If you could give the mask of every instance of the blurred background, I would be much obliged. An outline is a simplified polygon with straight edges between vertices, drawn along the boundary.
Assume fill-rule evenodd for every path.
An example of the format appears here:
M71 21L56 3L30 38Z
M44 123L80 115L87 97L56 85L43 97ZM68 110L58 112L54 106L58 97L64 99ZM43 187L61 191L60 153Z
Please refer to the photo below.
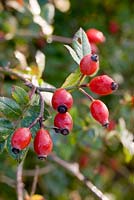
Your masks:
M74 101L74 105L70 112L73 118L74 126L72 133L66 137L52 133L54 144L54 151L59 157L68 162L75 162L79 164L80 170L90 180L112 200L134 200L134 140L133 136L134 132L134 1L130 0L111 0L82 0L69 0L28 0L0 0L0 67L7 66L10 62L10 67L27 74L30 68L34 76L38 72L38 67L36 64L36 58L37 52L42 52L45 56L45 69L43 73L43 80L56 87L60 87L63 83L68 75L78 67L65 48L63 44L70 44L73 37L77 30L81 27L86 31L91 28L95 28L103 32L106 38L105 42L96 46L100 59L100 68L98 75L103 74L107 74L119 83L119 90L113 94L103 97L93 96L102 100L108 106L110 114L110 127L106 130L100 126L91 116L89 110L89 100L87 99L77 91L73 93ZM46 200L91 200L98 199L84 185L65 169L49 159L44 163L38 160L31 147L25 161L23 179L26 191L30 193L33 181L34 173L30 176L30 171L36 168L43 169L43 173L39 176L36 191L37 194L41 194ZM13 158L9 156L6 150L2 151L2 145L0 145L0 192L0 200L11 199L17 199L14 183L16 176L16 171L17 163ZM21 84L10 77L4 77L1 73L0 78L0 89L1 95L10 96L11 88L13 84ZM52 124L55 113L48 107L51 116L48 121L48 124Z

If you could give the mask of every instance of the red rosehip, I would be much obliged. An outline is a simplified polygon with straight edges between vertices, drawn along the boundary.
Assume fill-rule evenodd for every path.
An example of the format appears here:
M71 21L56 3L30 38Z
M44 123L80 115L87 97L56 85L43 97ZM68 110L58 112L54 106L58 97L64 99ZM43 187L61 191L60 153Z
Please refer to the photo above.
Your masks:
M108 109L104 103L102 101L98 100L94 100L91 104L90 109L92 115L94 119L100 123L105 127L108 127L109 123L108 117L109 119L109 113Z
M134 107L134 95L133 97L132 95L131 100L132 107Z
M87 75L92 75L96 72L98 71L99 67L99 62L98 55L94 54L89 54L85 56L84 56L80 62L80 70L82 74Z
M48 131L42 128L36 133L36 135L34 139L34 149L36 153L37 154L39 159L43 159L47 157L52 151L53 146L53 142L50 135Z
M105 38L104 34L100 31L96 29L92 28L90 30L89 28L86 32L89 42L97 43L101 43L105 42Z
M81 157L79 159L79 164L80 168L86 168L88 166L89 162L89 156L85 154L81 155Z
M67 112L63 114L59 113L55 116L54 121L54 126L55 126L61 130L61 132L60 130L61 134L65 135L70 134L68 133L72 130L73 126L73 121L71 115Z
M68 109L70 109L72 107L73 103L73 98L71 94L63 88L60 88L56 90L53 95L52 100L52 105L55 110L58 110L59 113L64 113L68 111Z
M22 127L24 128L18 128L13 134L11 140L12 149L13 153L17 154L18 152L19 154L20 150L22 150L28 146L31 140L32 135L29 128L28 128Z
M114 80L113 82L113 79L106 75L100 75L102 76L98 76L92 79L89 84L89 87L91 91L99 95L107 95L113 93L116 89L117 91L118 85Z
M114 34L118 33L120 28L119 25L116 21L110 21L109 24L109 29L110 33Z

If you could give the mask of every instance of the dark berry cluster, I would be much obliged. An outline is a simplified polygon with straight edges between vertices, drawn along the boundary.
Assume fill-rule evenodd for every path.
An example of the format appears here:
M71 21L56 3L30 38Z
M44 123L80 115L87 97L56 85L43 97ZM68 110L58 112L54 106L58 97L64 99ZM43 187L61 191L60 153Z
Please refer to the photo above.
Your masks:
M54 109L58 111L58 112L55 117L54 120L55 131L64 135L67 135L72 130L73 126L73 121L71 116L68 111L72 106L73 104L73 98L71 94L63 88L58 88L54 93L52 99L52 105Z

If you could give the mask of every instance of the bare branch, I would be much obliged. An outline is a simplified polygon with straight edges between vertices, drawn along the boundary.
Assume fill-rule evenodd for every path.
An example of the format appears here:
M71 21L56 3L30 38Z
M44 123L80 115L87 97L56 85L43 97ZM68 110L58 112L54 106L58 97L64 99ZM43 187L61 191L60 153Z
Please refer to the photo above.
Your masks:
M1 179L0 177L0 182L2 182L8 185L13 188L17 187L16 186L16 182L13 178L12 180L11 178L4 175L0 175Z
M38 174L39 176L45 174L49 173L50 172L54 169L53 165L48 165L48 166L41 168L39 168ZM35 174L35 169L31 170L23 170L23 176L34 176Z
M35 173L34 175L32 187L30 196L33 196L31 195L35 194L36 189L39 175L39 168L40 167L36 166Z
M63 160L55 155L56 154L51 154L51 156L50 156L52 160L64 168L68 171L72 173L75 177L86 185L88 189L94 193L100 200L109 200L109 198L103 194L101 190L100 190L89 180L80 172L78 163L68 163L67 161Z
M17 192L18 200L23 200L24 186L22 179L23 164L23 162L22 162L18 165L17 172Z

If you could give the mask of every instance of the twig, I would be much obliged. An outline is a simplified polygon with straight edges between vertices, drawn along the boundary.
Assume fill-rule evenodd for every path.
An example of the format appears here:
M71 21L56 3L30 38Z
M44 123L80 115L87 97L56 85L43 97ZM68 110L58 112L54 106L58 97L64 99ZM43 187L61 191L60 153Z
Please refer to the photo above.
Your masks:
M53 35L52 36L52 41L61 42L62 43L71 44L73 39L71 38L61 36Z
M39 176L45 174L49 173L50 172L54 169L54 166L52 165L47 166L42 168L39 168L38 174ZM23 170L23 176L34 176L35 174L35 170L37 169L32 169L34 170Z
M23 75L17 72L15 72L11 69L8 67L0 67L0 73L2 73L6 75L11 76L11 75L14 76L20 80L25 82L30 78L29 75L23 74Z
M93 192L95 196L96 195L100 200L109 200L109 198L103 194L101 190L100 190L89 180L80 172L78 163L68 163L67 161L63 160L55 155L53 154L50 156L52 160L58 164L63 167L70 172L79 180L85 184L89 190Z
M86 91L81 88L78 89L89 99L91 100L89 101L93 101L95 99L90 95L86 92Z
M1 175L0 178L1 176L0 181L1 182L2 182L8 185L13 188L17 187L16 186L16 182L13 178L12 180L11 178L4 175Z
M22 162L18 165L17 172L17 194L18 200L23 200L24 186L22 179L23 164L23 162Z
M36 189L38 180L39 172L39 168L40 167L36 166L34 177L32 187L30 196L33 196L31 195L35 194Z

